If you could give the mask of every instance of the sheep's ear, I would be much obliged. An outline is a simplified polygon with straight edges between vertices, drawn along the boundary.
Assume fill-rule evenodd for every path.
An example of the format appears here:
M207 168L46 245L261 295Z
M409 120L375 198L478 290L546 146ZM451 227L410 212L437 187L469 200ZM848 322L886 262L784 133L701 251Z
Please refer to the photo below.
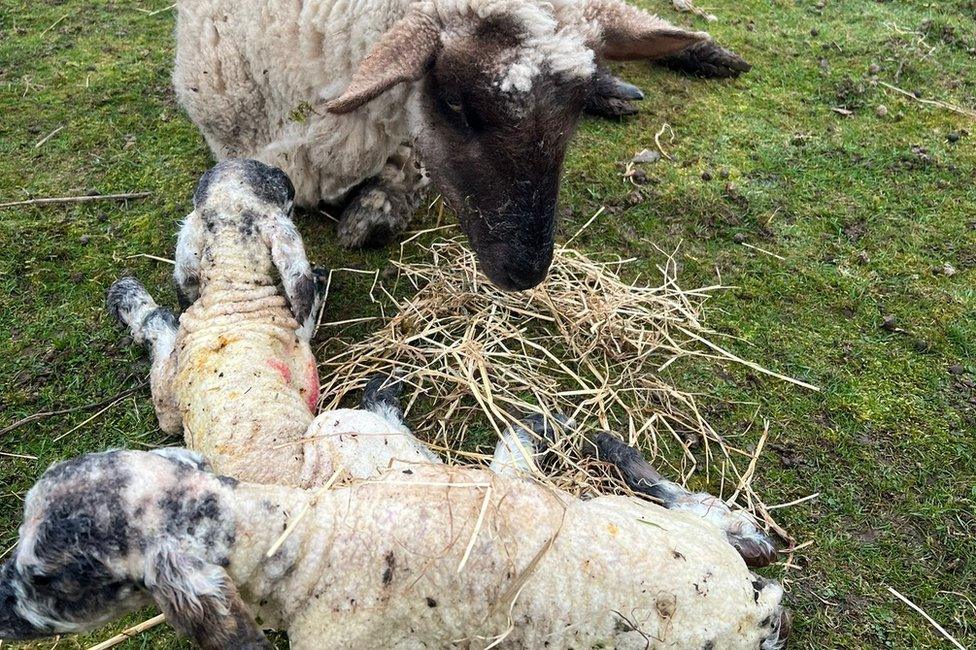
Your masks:
M414 9L392 26L380 39L369 54L361 62L350 83L341 96L327 103L326 108L330 113L343 114L355 110L399 83L420 79L427 72L440 46L440 25L429 15L418 9Z
M146 559L145 582L146 587L169 622L178 632L191 638L206 650L226 650L246 648L250 650L273 648L251 615L225 570L181 549L174 543L163 543L149 552Z
M311 335L311 323L314 319L319 297L316 288L315 276L308 260L301 237L289 216L284 214L261 224L261 230L271 251L273 261L277 269L293 315L298 322L302 332Z
M181 310L185 310L199 297L200 289L200 271L203 246L204 226L198 213L194 210L184 220L178 234L175 256L175 264L173 277Z
M710 40L710 36L704 32L689 31L675 26L656 16L647 13L620 0L589 0L584 14L588 20L597 22L600 26L601 42L592 44L595 50L604 58L616 60L653 59L669 56L700 42Z

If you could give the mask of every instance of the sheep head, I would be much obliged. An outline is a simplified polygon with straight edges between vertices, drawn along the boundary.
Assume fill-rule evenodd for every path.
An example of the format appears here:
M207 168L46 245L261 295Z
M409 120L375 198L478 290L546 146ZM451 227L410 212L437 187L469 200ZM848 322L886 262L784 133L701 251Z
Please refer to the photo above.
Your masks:
M271 278L272 266L276 267L293 313L300 325L306 328L316 300L315 276L307 258L303 243L292 221L294 188L288 176L280 169L250 159L228 159L217 164L202 176L194 194L194 209L183 223L178 239L174 274L181 306L185 308L195 301L206 282L220 282L226 284L267 281Z
M270 647L244 605L225 571L235 534L234 512L223 504L234 487L233 481L209 473L207 463L196 453L180 449L166 449L153 452L114 451L87 455L51 466L28 493L25 504L25 516L14 556L0 567L0 639L22 640L90 629L155 601L175 628L207 647Z
M421 103L417 127L417 147L435 183L457 213L485 274L503 290L523 290L536 286L545 278L553 256L557 194L565 152L591 88L597 58L621 59L664 58L708 38L708 34L683 30L616 0L591 0L587 3L489 3L476 9L438 8L438 1L418 4L387 32L359 66L343 95L326 104L330 113L352 112L397 84L419 80Z

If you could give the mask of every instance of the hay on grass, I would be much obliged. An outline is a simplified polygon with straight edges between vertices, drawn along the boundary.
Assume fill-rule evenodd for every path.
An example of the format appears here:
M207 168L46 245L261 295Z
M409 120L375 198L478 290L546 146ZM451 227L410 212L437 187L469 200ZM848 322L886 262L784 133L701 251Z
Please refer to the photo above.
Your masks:
M458 238L409 245L410 256L394 262L396 281L390 290L375 281L369 296L383 307L375 332L363 340L349 341L334 336L319 371L322 378L321 407L328 410L353 401L375 373L395 373L413 389L405 391L405 413L416 434L451 462L485 462L496 437L474 450L465 440L475 431L499 433L526 413L565 414L575 421L577 428L557 431L550 464L538 471L540 478L576 494L630 492L610 466L581 457L580 449L585 432L611 430L644 451L649 460L683 482L699 471L709 480L718 476L722 490L732 493L730 501L749 509L782 535L752 488L757 455L736 447L729 438L718 434L703 417L695 395L672 384L665 371L674 361L689 357L743 363L762 372L769 372L729 353L711 340L719 337L702 323L703 305L719 286L683 290L676 281L676 256L668 256L657 284L623 279L631 260L617 258L601 261L569 248L557 246L548 279L538 288L518 294L499 291L478 272L474 255Z

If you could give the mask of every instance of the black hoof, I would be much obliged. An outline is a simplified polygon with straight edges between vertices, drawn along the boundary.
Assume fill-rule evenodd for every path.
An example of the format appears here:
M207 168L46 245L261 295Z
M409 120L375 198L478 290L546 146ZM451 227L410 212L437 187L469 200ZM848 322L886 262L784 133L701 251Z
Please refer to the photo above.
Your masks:
M399 399L403 390L403 382L395 376L387 375L375 375L368 382L364 390L362 405L363 409L373 411L382 406L393 407L399 411L400 407Z
M614 98L604 98L592 98L584 105L584 110L587 114L599 117L614 119L618 119L630 116L639 112L637 108L632 102Z
M610 118L619 118L638 113L637 108L632 102L644 99L644 93L637 87L622 80L611 73L607 68L599 67L593 77L591 91L583 110L592 115Z
M571 429L575 426L571 419L560 413L553 414L552 420L555 420L555 424L549 419L539 413L532 413L521 418L518 425L525 430L533 434L537 453L544 451L554 442L557 428L566 429Z
M761 568L771 564L777 559L777 551L771 540L758 530L752 536L746 537L727 532L726 537L729 543L733 546L749 567L754 568Z
M321 297L324 293L326 289L330 270L322 267L314 267L312 270L316 294Z

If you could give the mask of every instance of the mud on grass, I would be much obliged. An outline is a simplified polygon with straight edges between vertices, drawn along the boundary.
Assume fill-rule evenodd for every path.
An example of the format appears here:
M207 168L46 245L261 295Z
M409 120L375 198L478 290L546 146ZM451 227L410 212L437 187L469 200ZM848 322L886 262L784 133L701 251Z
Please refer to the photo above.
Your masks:
M639 115L620 123L585 120L569 156L562 193L563 233L574 233L602 205L609 209L573 245L594 252L624 252L644 259L648 274L663 259L651 243L671 248L681 242L684 282L735 285L712 305L707 323L736 338L731 351L824 388L816 395L730 367L720 373L692 363L669 367L677 385L705 394L712 423L730 435L744 432L757 410L773 424L755 484L772 504L820 492L820 499L776 512L798 539L815 541L792 558L795 569L774 568L768 576L786 579L797 647L941 647L940 636L885 589L889 585L915 601L966 645L976 645L976 542L976 408L973 389L976 372L976 123L961 116L921 104L874 83L881 80L923 98L976 107L973 42L976 20L971 0L936 3L817 0L712 0L702 5L721 19L712 25L674 14L666 0L640 0L639 4L715 35L754 63L754 71L733 83L686 79L634 63L617 70L648 93ZM201 138L177 108L169 87L173 18L165 3L0 0L0 202L72 194L151 191L146 200L0 210L0 427L31 413L97 402L137 384L149 370L142 352L127 344L102 310L102 292L123 271L135 272L164 303L175 306L167 265L136 254L170 256L195 180L212 163ZM3 436L0 459L0 553L14 543L23 494L47 464L85 451L179 443L157 430L146 388L55 443L53 439L87 419L91 411L42 420ZM391 252L351 253L336 249L333 223L311 214L298 222L314 260L327 266L382 267ZM333 320L370 315L362 299L372 278L339 275L329 307ZM665 121L676 134L661 141L674 159L646 165L639 187L621 179L622 164L647 147ZM125 647L187 647L162 626L127 643ZM85 637L63 639L59 647L85 647L153 614L146 612ZM744 441L754 443L761 428L753 427Z

